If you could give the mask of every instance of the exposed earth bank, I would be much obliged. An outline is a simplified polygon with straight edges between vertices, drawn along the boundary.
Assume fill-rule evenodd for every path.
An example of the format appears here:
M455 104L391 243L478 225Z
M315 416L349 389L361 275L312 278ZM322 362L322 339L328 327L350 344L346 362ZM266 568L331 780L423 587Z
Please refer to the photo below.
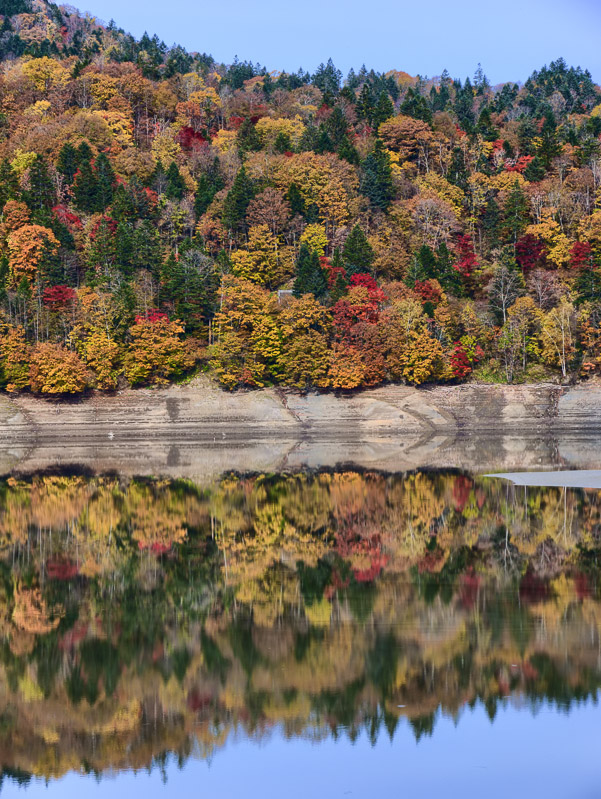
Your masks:
M201 478L227 471L271 471L309 467L332 467L343 464L394 471L428 467L455 467L475 470L553 466L592 468L601 467L601 383L587 383L572 387L543 384L516 386L466 385L414 389L402 386L388 386L347 395L294 393L273 389L228 394L202 376L189 384L161 389L128 390L112 395L95 395L78 402L51 402L25 395L16 398L0 397L0 473L29 471L59 465L77 465L97 471L116 470L129 474L150 474Z

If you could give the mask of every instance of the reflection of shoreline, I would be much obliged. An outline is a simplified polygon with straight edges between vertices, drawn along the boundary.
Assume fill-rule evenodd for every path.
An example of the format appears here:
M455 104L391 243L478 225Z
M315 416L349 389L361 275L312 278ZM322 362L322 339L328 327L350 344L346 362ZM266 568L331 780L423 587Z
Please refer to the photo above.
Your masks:
M457 472L422 472L400 475L348 471L238 477L232 474L206 483L61 474L34 475L0 482L0 763L51 778L86 764L94 770L142 768L167 750L187 758L194 748L208 757L235 731L257 736L280 725L290 736L355 734L361 729L393 736L401 718L409 718L416 737L432 734L440 710L453 715L481 701L491 719L504 702L545 702L565 709L597 693L601 685L598 559L601 548L600 493L530 488L526 494L504 482Z
M326 429L319 435L305 435L297 439L275 430L272 436L263 438L241 437L229 433L218 439L214 436L203 438L193 431L177 439L158 435L145 438L71 440L67 430L61 440L33 441L28 445L16 443L0 451L0 474L28 474L46 470L76 469L93 474L118 473L127 476L148 476L189 479L197 481L215 479L225 472L267 473L337 469L343 467L394 473L423 469L463 469L467 463L473 472L536 470L543 468L578 469L595 469L599 464L601 433L561 433L556 436L516 434L493 435L425 433L419 436L404 433L384 435L376 433L350 440L348 431L335 435Z

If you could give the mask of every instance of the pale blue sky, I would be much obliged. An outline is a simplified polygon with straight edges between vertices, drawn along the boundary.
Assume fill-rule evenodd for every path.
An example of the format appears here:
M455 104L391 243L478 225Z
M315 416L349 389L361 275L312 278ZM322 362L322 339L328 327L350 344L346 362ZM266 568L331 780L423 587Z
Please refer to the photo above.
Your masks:
M311 72L330 56L345 75L351 66L359 68L363 62L380 72L393 68L425 76L439 75L445 66L454 77L472 76L479 61L493 84L509 80L525 80L533 70L563 55L569 64L589 69L596 81L601 81L601 49L598 36L601 29L601 0L503 0L493 3L482 0L410 0L343 0L303 0L294 3L283 0L207 0L195 3L184 0L87 0L80 7L108 22L112 18L121 27L138 37L145 31L156 33L168 44L178 43L190 50L210 53L219 61L230 63L236 54L243 60L259 61L269 69L297 70L300 65Z

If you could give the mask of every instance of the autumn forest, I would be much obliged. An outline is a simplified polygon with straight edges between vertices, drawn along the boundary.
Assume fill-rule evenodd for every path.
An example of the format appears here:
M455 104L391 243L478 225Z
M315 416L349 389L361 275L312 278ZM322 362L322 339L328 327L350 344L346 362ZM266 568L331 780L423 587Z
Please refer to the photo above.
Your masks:
M523 84L491 85L480 65L472 78L412 76L396 69L382 74L363 66L344 77L330 59L313 73L269 72L258 64L237 60L228 66L145 34L139 41L111 23L41 0L4 0L0 28L0 386L9 392L29 391L47 396L163 384L207 370L226 389L280 385L298 389L353 389L387 383L568 381L587 378L601 371L601 91L587 71L558 59L534 72Z

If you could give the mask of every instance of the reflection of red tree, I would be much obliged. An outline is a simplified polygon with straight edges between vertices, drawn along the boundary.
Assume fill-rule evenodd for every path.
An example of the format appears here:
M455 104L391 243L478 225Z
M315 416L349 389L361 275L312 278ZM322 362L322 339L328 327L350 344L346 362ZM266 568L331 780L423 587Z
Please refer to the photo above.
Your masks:
M473 485L473 481L468 477L464 475L460 475L455 478L452 491L455 510L458 512L462 512L468 502Z
M54 559L49 559L46 563L46 573L49 579L62 580L70 580L77 576L79 569L78 565L74 562L68 560Z
M213 697L207 693L201 693L197 688L193 688L188 695L187 700L187 707L193 712L198 712L208 708L212 705Z
M579 600L591 597L592 593L587 575L579 572L574 575L574 584L576 593Z
M69 651L77 647L77 645L87 637L88 631L88 622L76 621L73 627L60 637L58 644L60 650L65 651Z
M471 609L475 605L480 585L480 578L471 567L465 574L461 576L459 583L459 600L462 606L467 609Z
M417 564L419 573L435 573L439 572L445 560L445 552L440 547L436 546L431 551L427 551Z
M530 571L528 571L521 580L519 588L519 595L521 600L528 604L534 604L545 601L549 598L549 588L548 583L540 578Z
M536 680L539 676L539 672L529 661L525 661L522 666L522 671L523 675L526 680Z

